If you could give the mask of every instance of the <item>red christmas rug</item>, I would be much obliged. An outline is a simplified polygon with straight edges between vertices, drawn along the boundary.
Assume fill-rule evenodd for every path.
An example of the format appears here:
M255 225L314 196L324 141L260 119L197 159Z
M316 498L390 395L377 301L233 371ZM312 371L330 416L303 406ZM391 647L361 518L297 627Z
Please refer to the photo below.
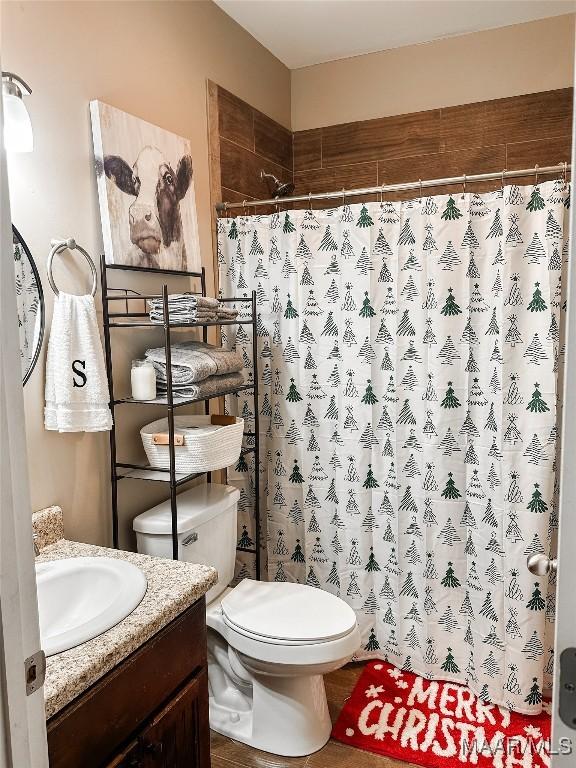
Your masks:
M525 716L492 704L485 704L465 686L441 681L431 681L411 673L404 672L385 662L374 661L367 664L333 728L332 736L339 741L358 748L429 768L462 768L467 765L483 768L506 768L511 765L526 768L547 768L550 764L550 715L546 712L536 716Z

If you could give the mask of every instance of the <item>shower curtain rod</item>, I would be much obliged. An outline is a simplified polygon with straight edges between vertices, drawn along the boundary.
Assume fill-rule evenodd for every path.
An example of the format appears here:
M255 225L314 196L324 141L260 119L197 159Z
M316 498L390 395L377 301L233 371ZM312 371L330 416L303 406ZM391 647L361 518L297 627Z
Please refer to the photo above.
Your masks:
M314 200L347 198L372 194L381 194L411 190L421 190L432 187L456 184L463 184L502 179L500 180L518 178L525 176L535 175L537 180L539 175L548 175L556 173L561 173L565 175L571 171L571 165L565 162L554 166L539 167L538 165L532 168L488 173L427 180L420 180L413 182L337 191L259 200L246 200L241 203L232 203L222 202L215 205L217 212L226 212L231 209L246 208L267 205L277 205L295 202L310 202Z

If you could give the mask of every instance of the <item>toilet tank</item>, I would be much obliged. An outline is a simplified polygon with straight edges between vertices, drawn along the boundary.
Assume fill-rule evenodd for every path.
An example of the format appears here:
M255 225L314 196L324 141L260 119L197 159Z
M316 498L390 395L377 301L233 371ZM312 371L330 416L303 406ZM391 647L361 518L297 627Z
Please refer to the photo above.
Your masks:
M226 588L234 576L237 535L237 505L240 491L232 486L206 482L178 495L178 560L209 565L218 570L218 581L206 595L207 604L217 598ZM172 559L171 508L169 499L139 515L133 520L133 528L136 533L138 553Z

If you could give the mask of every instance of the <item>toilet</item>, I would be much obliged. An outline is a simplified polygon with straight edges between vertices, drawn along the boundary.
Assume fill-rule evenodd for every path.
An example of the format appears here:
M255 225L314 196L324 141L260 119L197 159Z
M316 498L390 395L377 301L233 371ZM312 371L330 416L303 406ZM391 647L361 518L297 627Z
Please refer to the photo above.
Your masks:
M206 595L207 607L210 726L217 732L261 750L283 756L305 756L322 748L329 739L332 726L327 705L323 675L346 664L361 644L355 613L343 600L319 589L295 583L259 582L247 578L233 588L227 587L234 575L237 534L237 506L239 490L229 485L205 484L178 495L178 516L179 560L213 565L218 570L219 580ZM172 555L170 502L165 502L136 517L133 524L139 553L168 558Z

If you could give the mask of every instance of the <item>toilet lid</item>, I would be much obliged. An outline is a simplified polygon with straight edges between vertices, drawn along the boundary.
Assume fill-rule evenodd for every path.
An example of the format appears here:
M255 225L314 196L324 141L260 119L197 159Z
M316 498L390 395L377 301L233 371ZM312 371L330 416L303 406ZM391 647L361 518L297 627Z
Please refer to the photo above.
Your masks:
M284 582L280 583L257 582L246 578L222 599L221 607L224 619L229 625L269 641L310 643L324 642L342 637L351 632L356 625L356 614L343 600L327 592L309 586Z

